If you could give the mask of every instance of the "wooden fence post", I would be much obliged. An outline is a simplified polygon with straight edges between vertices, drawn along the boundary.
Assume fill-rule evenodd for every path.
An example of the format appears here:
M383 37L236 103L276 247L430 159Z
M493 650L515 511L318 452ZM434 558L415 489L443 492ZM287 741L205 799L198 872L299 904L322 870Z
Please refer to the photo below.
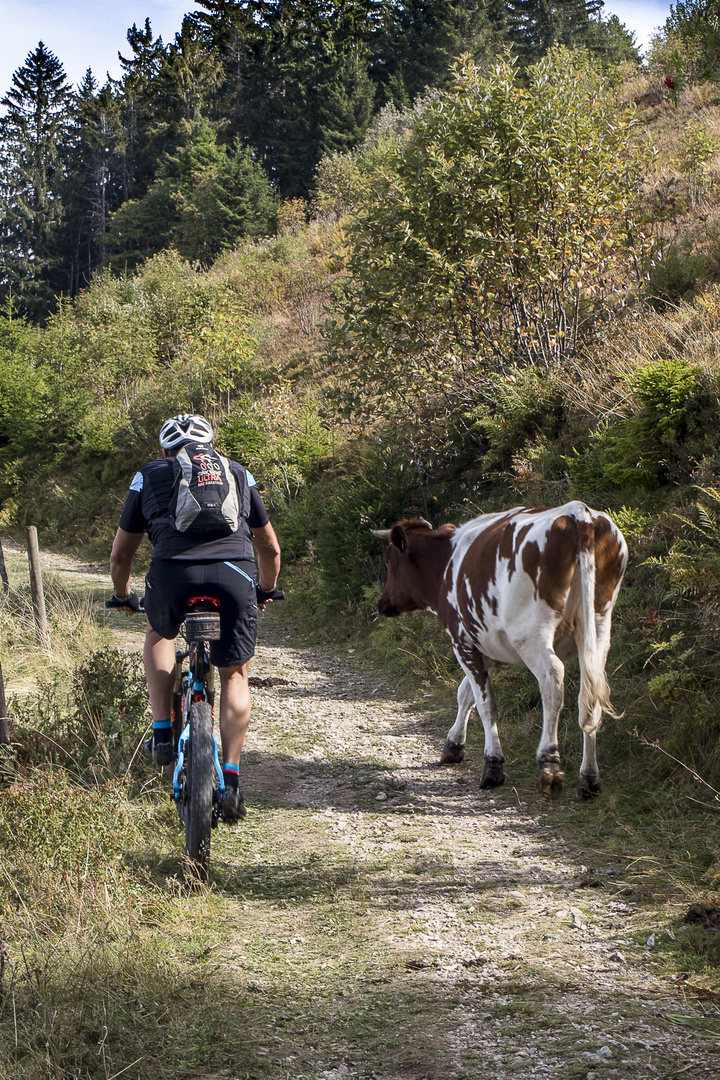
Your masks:
M10 740L9 720L7 716L7 709L4 688L4 684L1 661L0 663L0 745L9 744ZM0 539L0 578L5 593L9 594L10 589L9 580L4 559L4 555L2 547L2 542ZM2 766L0 763L0 775L2 772Z
M48 643L48 631L40 561L40 557L36 526L27 526L25 530L26 535L29 566L31 591L38 643L45 647Z
M0 580L2 583L3 588L6 594L9 594L10 590L9 578L6 567L2 545L2 541L0 539Z
M4 684L2 672L2 667L0 662L0 745L10 743L10 739L9 720L7 716L7 709L4 688ZM0 772L2 771L0 765Z

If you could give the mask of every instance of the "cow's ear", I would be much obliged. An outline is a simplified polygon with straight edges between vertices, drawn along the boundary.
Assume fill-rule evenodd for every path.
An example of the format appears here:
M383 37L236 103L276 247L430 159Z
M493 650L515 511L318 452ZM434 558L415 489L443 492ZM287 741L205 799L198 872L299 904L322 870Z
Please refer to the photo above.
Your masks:
M390 535L390 542L402 552L404 553L407 547L406 535L404 529L399 525L395 525L392 529Z

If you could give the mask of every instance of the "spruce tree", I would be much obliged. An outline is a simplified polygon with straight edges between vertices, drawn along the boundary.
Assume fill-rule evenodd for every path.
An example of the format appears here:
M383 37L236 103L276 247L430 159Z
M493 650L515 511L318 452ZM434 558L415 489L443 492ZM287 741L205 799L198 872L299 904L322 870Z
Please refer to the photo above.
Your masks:
M145 194L154 177L157 161L167 147L160 144L157 135L161 126L157 103L158 80L167 54L161 37L154 39L150 20L146 19L142 30L135 24L127 31L127 39L132 51L131 57L117 53L124 73L115 86L122 103L121 115L123 128L122 163L123 199L138 198Z
M222 83L223 71L220 59L191 18L186 16L174 40L166 49L156 81L158 95L157 105L161 120L166 129L166 141L172 142L176 137L179 123L183 120L190 121L204 115L211 99Z
M557 41L558 21L555 5L549 0L508 0L508 38L523 66L539 61Z
M267 25L256 9L257 5L239 0L197 0L195 7L203 7L203 11L194 11L187 16L197 27L200 35L221 63L223 74L222 82L207 112L211 119L222 122L230 138L237 136L246 137L247 101L247 89L254 76L260 75L256 55L262 52L261 45Z
M142 199L125 201L113 217L107 240L108 247L114 249L109 264L121 267L132 267L169 246L186 258L207 263L242 237L267 235L274 226L275 198L264 170L255 162L249 149L241 145L229 147L218 143L213 125L205 119L185 124L185 144L173 155L166 155L160 163L157 178Z
M355 147L366 134L373 111L375 89L368 72L367 50L361 45L356 47L349 45L331 57L316 88L318 131L318 153L320 157L333 152L343 153Z
M406 107L427 89L447 86L450 82L453 60L466 53L477 59L490 59L500 48L505 38L506 4L493 0L401 0L386 9L382 29L376 37L372 73L379 85L381 103L392 101L397 108Z
M538 62L553 45L563 45L569 48L585 48L607 66L625 61L640 63L640 57L632 35L615 16L606 21L603 17L604 0L507 0L508 39L523 66Z
M72 296L89 283L95 270L105 263L105 235L111 213L118 208L123 198L120 149L123 143L123 134L120 114L121 104L109 80L101 89L89 68L73 98L73 126L68 155L64 200L66 208L66 224L64 246L64 263L68 281L67 289Z
M70 128L72 92L59 59L41 41L13 76L11 88L0 103L6 112L0 120L0 288L5 296L12 295L20 312L41 323L53 309L56 295L66 284L62 275L61 253L64 212L62 196L65 166L63 160Z
M228 144L236 136L255 149L274 183L285 197L306 196L318 161L327 148L349 149L363 136L374 109L375 92L368 74L369 61L366 45L379 25L381 5L375 0L296 0L288 4L277 0L197 0L204 10L191 16L221 53L225 78L222 90Z

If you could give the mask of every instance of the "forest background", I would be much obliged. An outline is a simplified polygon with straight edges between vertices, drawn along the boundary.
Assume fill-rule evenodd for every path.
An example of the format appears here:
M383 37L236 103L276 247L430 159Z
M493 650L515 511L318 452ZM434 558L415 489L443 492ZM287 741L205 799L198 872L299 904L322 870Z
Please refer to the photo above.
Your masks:
M35 523L43 545L106 558L131 475L157 453L157 431L168 414L195 409L212 419L221 450L247 464L258 479L283 545L286 586L306 626L365 645L414 681L456 678L447 647L431 618L381 624L373 618L381 573L380 550L369 530L417 513L438 524L517 504L558 504L576 497L613 514L629 540L632 561L617 610L610 671L627 722L607 753L634 779L647 778L649 806L668 787L688 794L681 813L717 814L720 762L718 613L720 609L720 155L720 4L676 4L643 63L627 30L595 0L444 0L396 5L202 1L169 45L154 39L150 24L130 28L123 77L99 87L90 70L76 92L68 85L59 60L40 43L13 78L0 123L0 535L9 539ZM709 841L697 858L708 887L718 888L720 849ZM9 686L14 675L12 612L4 611L2 665ZM506 675L507 697L516 697L526 675ZM35 708L16 702L19 728Z

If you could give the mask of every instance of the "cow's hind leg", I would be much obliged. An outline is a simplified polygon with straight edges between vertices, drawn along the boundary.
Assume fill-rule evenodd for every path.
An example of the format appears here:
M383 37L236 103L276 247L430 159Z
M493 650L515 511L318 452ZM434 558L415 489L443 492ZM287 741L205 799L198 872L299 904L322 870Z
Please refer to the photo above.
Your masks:
M600 794L599 770L596 757L596 739L597 729L591 731L583 730L583 757L580 770L578 789L578 797L582 800L588 800Z
M455 722L448 734L440 760L440 765L459 763L464 759L467 727L470 713L475 706L475 700L471 682L467 676L461 682L458 688L457 695L458 710Z
M536 755L539 773L539 783L542 794L553 799L559 797L562 790L565 774L561 767L557 732L559 716L564 702L564 665L552 650L540 656L524 656L525 663L537 678L541 694L543 709L543 729Z
M473 696L475 705L483 725L485 738L484 753L484 767L479 786L483 788L495 787L503 784L506 778L503 768L504 757L497 730L497 706L490 682L490 678L482 654L472 646L455 647L456 657L467 676L458 692L458 701L460 705L460 690L463 690L463 702L467 693L466 684Z
M589 800L601 793L599 770L596 753L597 734L602 718L602 710L600 702L596 700L589 706L583 707L583 696L582 689L579 698L579 722L583 735L583 756L579 773L578 798L582 800Z
M601 791L599 770L596 753L597 733L602 721L603 704L602 697L608 710L614 714L609 704L609 693L604 674L610 644L611 610L605 617L596 619L597 642L599 657L599 669L603 674L600 696L597 692L586 694L582 693L585 676L581 669L581 687L578 699L578 722L583 734L583 756L579 773L578 798L582 800L589 800L599 795Z

